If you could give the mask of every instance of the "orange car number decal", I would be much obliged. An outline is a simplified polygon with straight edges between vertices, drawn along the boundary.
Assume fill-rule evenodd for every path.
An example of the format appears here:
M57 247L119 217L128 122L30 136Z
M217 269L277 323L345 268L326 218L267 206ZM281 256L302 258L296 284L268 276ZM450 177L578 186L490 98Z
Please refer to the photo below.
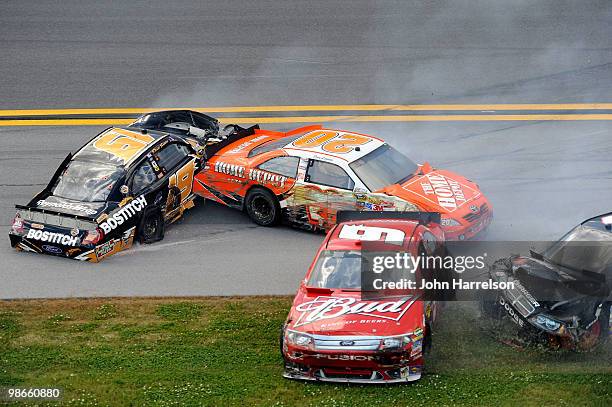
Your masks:
M182 167L174 174L170 177L169 182L169 188L176 187L180 190L180 202L182 203L188 197L191 192L193 182L195 167L195 160L193 160L188 163Z
M372 140L369 137L356 134L338 133L340 132L325 130L317 130L319 131L314 131L300 138L293 143L294 147L307 148L321 147L322 150L331 153L338 153L342 154L352 152L356 146L365 144Z
M93 143L93 147L99 150L104 151L122 160L126 163L136 156L149 144L155 139L149 135L129 131L121 129L112 129L105 133Z

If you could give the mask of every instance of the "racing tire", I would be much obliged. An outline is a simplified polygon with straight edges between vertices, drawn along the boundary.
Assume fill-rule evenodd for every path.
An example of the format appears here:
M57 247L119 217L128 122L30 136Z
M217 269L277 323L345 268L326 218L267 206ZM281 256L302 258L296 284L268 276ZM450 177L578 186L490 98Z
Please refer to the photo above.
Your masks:
M267 227L276 225L279 221L281 212L279 203L275 196L270 191L263 188L253 188L248 193L245 200L245 208L250 218L258 225Z
M143 218L139 230L139 242L146 244L150 244L163 239L165 230L165 226L163 217L159 211L151 211L146 214Z
M285 358L283 348L284 350L284 332L285 328L284 326L280 328L279 345L280 354L284 361L286 361Z
M432 343L433 342L432 337L432 333L431 329L429 325L426 326L426 331L423 340L423 356L427 356L431 353Z
M494 319L500 319L503 317L503 313L499 304L499 299L497 295L488 291L481 290L478 293L479 298L478 299L480 311L482 316Z
M610 304L606 303L602 304L602 308L598 319L592 327L587 337L586 347L584 343L580 344L584 347L588 348L596 346L606 341L608 337L610 330L609 324L610 322ZM591 343L589 343L589 338Z

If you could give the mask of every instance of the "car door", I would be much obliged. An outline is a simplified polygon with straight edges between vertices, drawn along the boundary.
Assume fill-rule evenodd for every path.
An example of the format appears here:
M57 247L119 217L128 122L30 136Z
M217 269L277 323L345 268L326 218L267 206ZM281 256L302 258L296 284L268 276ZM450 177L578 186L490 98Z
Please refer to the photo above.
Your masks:
M190 147L184 144L176 142L171 142L153 154L154 160L167 182L168 191L165 203L162 207L162 211L167 222L172 222L180 218L185 210L194 206L193 201L195 197L192 190L194 175L197 165L197 157L193 155Z
M336 212L339 210L356 210L357 201L353 190L355 185L354 181L342 167L333 163L316 159L308 159L303 181L303 186L300 190L300 200L304 201L306 208L306 213L309 223L323 228L328 229L336 222Z

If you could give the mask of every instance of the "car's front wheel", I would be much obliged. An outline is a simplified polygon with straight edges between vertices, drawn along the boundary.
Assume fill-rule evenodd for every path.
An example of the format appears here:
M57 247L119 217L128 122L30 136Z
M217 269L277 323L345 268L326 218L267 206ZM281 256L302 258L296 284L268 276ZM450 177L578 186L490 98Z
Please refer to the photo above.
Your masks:
M280 206L277 199L270 191L262 188L252 188L247 195L245 203L246 210L250 218L257 224L263 226L272 226L278 223L280 219Z
M587 332L583 334L578 343L578 349L587 350L607 340L609 333L610 313L611 309L609 304L603 303L598 319L592 324Z

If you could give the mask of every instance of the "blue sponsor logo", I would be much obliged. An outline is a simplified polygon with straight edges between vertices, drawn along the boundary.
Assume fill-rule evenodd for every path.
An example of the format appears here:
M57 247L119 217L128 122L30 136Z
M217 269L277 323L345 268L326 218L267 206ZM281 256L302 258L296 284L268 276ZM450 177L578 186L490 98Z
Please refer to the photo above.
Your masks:
M45 251L54 254L61 254L62 252L63 251L59 248L55 246L47 245L43 245L42 248Z

